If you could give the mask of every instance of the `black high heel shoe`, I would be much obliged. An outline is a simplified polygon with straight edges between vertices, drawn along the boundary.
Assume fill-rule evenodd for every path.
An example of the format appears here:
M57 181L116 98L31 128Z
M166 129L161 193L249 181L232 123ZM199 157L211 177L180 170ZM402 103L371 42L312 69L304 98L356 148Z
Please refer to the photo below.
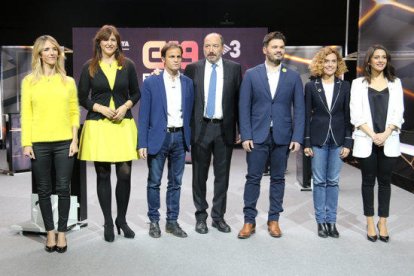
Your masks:
M105 241L109 242L113 242L114 240L114 229L112 224L110 225L104 225L104 237Z
M51 253L55 251L56 251L56 244L52 246L48 246L47 243L48 240L46 240L46 244L44 249L45 249L46 252ZM56 240L56 235L55 237L55 242Z
M367 239L372 242L376 242L378 238L378 236L377 235L371 236L368 235L368 232L367 234ZM368 227L367 225L367 229L368 231Z
M51 253L55 251L56 251L57 247L56 245L52 246L49 246L45 245L45 248L44 248L46 252Z
M379 233L378 237L379 235L379 240L381 240L381 241L386 243L389 242L389 235L385 236L381 236ZM377 227L379 232L380 232L379 225L377 222Z
M119 236L121 234L121 230L120 232L121 228L124 234L124 237L127 238L133 239L135 235L134 231L126 224L128 223L120 224L115 220L115 223L117 230Z
M67 241L65 237L65 239L66 245L62 247L60 247L56 245L56 252L59 253L65 253L67 250Z

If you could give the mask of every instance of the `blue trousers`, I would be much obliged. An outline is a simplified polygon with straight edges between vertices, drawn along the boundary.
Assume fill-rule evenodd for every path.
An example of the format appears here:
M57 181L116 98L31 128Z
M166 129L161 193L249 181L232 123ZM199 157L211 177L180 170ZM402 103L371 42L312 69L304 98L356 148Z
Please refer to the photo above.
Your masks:
M244 208L243 210L245 223L255 223L255 218L257 214L256 204L260 194L260 184L267 160L270 155L270 180L269 199L270 205L268 213L268 221L279 221L279 215L283 210L283 206L282 208L285 185L285 174L289 149L289 145L279 145L275 144L272 135L272 131L263 143L259 144L254 143L254 147L251 152L247 152L246 158L248 167L248 172L246 176L246 180L244 192Z
M339 177L343 162L340 157L341 147L335 144L332 139L330 139L322 146L313 146L312 148L314 155L311 160L312 164L313 184L313 196L315 215L317 223L336 223L339 187L338 185L339 181Z
M159 152L155 155L149 155L147 161L149 170L147 186L148 216L151 222L158 222L160 218L159 207L160 209L160 186L165 162L168 158L168 181L166 198L167 214L167 222L173 222L177 221L179 213L180 196L182 180L185 164L185 150L183 133L179 131L180 132L166 133L165 139Z

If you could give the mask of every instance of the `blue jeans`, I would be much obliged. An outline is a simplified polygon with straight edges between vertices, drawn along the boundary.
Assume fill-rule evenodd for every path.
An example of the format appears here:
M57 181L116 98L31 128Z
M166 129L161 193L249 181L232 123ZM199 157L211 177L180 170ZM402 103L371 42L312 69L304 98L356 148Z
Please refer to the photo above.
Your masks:
M285 185L285 174L289 150L289 145L278 145L273 142L272 132L270 132L266 140L261 144L254 143L254 147L251 152L247 152L246 156L248 171L246 177L246 181L244 191L244 206L243 210L245 223L255 223L255 219L258 213L256 206L260 193L260 184L267 162L270 156L270 177L269 202L268 221L278 221L281 212L283 212L283 201Z
M312 159L313 189L313 195L315 214L317 223L336 223L337 205L338 205L339 179L340 171L343 163L340 157L341 147L340 146L336 146L332 139L328 139L326 143L322 146L313 146L312 148L314 155Z
M182 178L184 172L185 160L185 154L184 137L182 131L178 131L180 132L166 133L165 139L159 152L155 155L149 155L147 162L149 170L147 188L148 216L151 222L158 222L160 217L159 209L160 207L160 190L161 180L166 159L168 159L168 181L166 198L167 214L167 222L175 222L178 218L180 197Z

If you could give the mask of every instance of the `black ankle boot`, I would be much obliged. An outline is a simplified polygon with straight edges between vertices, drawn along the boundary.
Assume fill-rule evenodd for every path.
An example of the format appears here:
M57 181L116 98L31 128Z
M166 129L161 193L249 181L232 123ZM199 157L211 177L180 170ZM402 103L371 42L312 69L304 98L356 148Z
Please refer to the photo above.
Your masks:
M113 242L114 240L114 225L112 224L110 225L104 225L104 237L105 241L109 242Z
M334 223L326 223L328 234L331 237L335 238L339 238L339 232L337 231L336 224Z
M325 223L319 223L317 224L318 228L317 226L318 232L318 236L323 238L327 238L328 236L328 234Z
M122 228L122 230L125 238L134 238L135 234L133 230L128 226L126 222L122 224L115 220L115 223L117 230L119 236Z

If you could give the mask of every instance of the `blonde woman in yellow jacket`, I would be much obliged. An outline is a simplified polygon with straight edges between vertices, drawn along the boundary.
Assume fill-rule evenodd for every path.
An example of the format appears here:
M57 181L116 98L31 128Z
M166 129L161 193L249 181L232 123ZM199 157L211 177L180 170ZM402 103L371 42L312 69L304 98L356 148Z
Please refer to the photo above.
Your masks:
M63 65L64 57L60 46L54 38L46 34L36 39L33 47L32 58L32 72L22 80L22 104L21 108L22 142L23 151L25 156L31 158L32 170L34 174L39 198L39 205L47 234L46 251L64 253L67 249L67 243L65 233L67 229L67 224L70 206L70 184L74 160L74 156L78 151L78 144L77 133L79 126L79 110L76 85L74 79L67 76ZM58 204L59 218L56 236L50 198L52 191L52 182L51 177L53 163L56 179L56 193L58 197Z

